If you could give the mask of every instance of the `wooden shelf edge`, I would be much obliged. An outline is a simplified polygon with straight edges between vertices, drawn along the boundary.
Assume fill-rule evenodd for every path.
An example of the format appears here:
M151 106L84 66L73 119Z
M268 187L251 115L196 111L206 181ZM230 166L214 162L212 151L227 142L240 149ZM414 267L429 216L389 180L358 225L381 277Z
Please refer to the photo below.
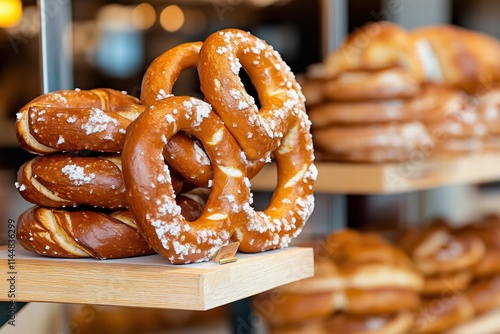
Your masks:
M266 291L275 287L310 277L314 274L313 253L311 248L292 247L255 254L237 254L238 262L221 265L212 262L184 265L171 265L158 255L113 260L75 259L57 259L42 257L28 252L18 245L15 250L14 269L4 270L4 281L14 276L15 302L48 302L147 307L192 310L207 310ZM2 268L9 268L7 249L3 246L0 250L0 260ZM0 295L0 301L11 301L6 293Z
M423 190L459 184L469 184L500 181L500 153L485 153L451 158L438 158L422 161L405 161L398 163L376 164L368 164L325 162L315 162L318 169L318 178L315 184L315 193L364 194L374 195L379 194L392 194ZM251 180L253 191L274 191L276 184L276 167L273 163L265 166L261 172Z

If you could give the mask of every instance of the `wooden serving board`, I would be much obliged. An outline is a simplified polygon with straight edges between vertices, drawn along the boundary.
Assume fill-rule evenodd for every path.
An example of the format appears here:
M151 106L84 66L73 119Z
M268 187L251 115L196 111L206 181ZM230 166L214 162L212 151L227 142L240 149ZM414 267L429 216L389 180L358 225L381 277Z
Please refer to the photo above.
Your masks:
M155 255L124 259L105 260L85 259L60 259L42 257L28 252L16 245L14 263L8 261L7 247L0 248L0 259L4 282L14 275L15 301L22 302L54 302L164 308L191 310L206 310L254 295L273 288L282 285L312 276L314 272L313 249L295 247L253 254L236 253L237 261L222 265L212 262L183 265L171 265L159 255ZM12 301L8 296L8 285L0 295L0 301Z
M362 194L390 194L422 190L457 184L476 183L500 181L500 154L478 154L449 158L422 160L409 160L396 163L372 164L358 163L317 162L318 178L315 184L315 191L321 193ZM251 181L253 191L274 191L276 183L276 168L275 164L268 164Z

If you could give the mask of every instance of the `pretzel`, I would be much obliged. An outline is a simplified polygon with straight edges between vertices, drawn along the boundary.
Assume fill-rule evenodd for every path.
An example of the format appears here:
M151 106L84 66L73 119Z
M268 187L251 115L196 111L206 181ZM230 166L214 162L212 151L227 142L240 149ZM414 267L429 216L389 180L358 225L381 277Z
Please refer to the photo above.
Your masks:
M326 319L322 319L314 321L310 321L290 326L276 327L270 329L270 334L309 334L311 333L318 334L395 334L408 333L412 323L412 317L410 312L403 311L395 314L379 315L357 316L344 313L338 313Z
M25 249L43 256L79 258L84 257L93 257L98 259L117 258L153 254L153 250L146 242L139 231L132 213L127 210L121 210L109 212L89 209L77 210L54 209L35 206L25 211L19 218L16 231L18 240ZM176 199L184 217L189 221L194 221L200 216L205 204L205 199L201 191L197 191L179 194Z
M163 99L172 95L173 87L177 79L181 72L187 69L196 67L198 64L200 48L203 42L193 42L179 45L163 53L154 60L147 69L142 81L141 92L141 102L147 106L153 105L158 100ZM188 136L183 133L178 133L166 144L164 155L166 162L177 172L183 177L199 187L206 187L213 176L210 160L197 140ZM247 166L247 174L250 179L254 177L262 168L265 164L265 160L249 160Z
M415 315L412 332L411 330L410 333L422 334L433 334L442 333L458 324L462 323L471 319L474 315L474 306L464 294L455 294L450 296L441 296L436 298L426 299L423 301L422 305Z
M334 79L326 82L323 89L325 99L340 101L352 101L368 99L384 99L407 98L412 97L418 94L420 90L420 83L410 74L401 69L389 69L371 72L349 72L343 73Z
M342 124L348 125L377 123L394 122L406 122L420 120L423 114L422 109L418 107L418 97L414 99L399 99L377 100L342 102L338 101L334 102L329 102L314 106L308 109L308 114L311 120L313 129Z
M305 118L296 124L283 140L283 145L274 153L278 165L279 177L278 186L269 208L262 212L255 212L251 206L250 185L245 173L245 156L227 129L208 104L195 98L173 96L159 101L145 111L131 126L127 133L123 155L123 170L132 212L136 215L140 228L153 248L171 262L176 264L209 260L220 247L228 243L231 237L240 242L240 251L254 252L286 246L297 235L312 212L314 205L313 189L312 184L317 172L313 163L311 139ZM214 173L210 196L202 216L195 222L188 224L179 212L173 200L173 190L169 182L170 174L161 154L163 147L178 131L184 131L200 139L213 165Z
M125 185L121 170L121 161L119 156L115 155L99 157L82 157L59 153L49 155L38 156L22 165L18 172L16 185L22 197L26 200L38 205L50 207L60 207L86 205L115 209L128 207Z
M163 99L172 95L172 90L175 83L181 72L187 69L196 67L198 63L200 49L203 43L201 42L192 42L181 44L168 50L157 57L153 61L148 67L142 79L140 100L142 104L149 106L153 105L157 100Z
M500 307L500 276L491 276L476 281L464 292L469 299L473 305L477 314L480 314Z
M309 128L310 122L305 113L301 113L299 120L284 137L281 145L272 153L277 164L278 183L268 206L264 211L244 210L246 224L236 228L234 237L240 244L240 251L245 252L256 252L278 248L284 248L296 237L300 234L305 223L314 210L314 194L313 185L318 172L314 162L314 156L312 140Z
M374 162L397 161L406 157L410 157L413 152L427 152L428 148L432 146L433 142L425 126L419 122L408 122L406 123L384 123L368 125L355 125L347 127L343 126L331 126L318 129L313 129L313 135L315 146L318 150L326 154L327 158L341 159L351 161L369 161Z
M126 129L130 123L143 109L137 99L125 93L110 89L94 89L92 90L63 90L45 94L36 98L24 106L17 114L16 132L19 143L26 150L32 153L46 154L58 151L78 151L85 150L105 152L120 152L124 141Z
M113 212L109 214L102 212L87 210L72 211L39 207L33 207L22 213L18 220L16 232L19 243L27 250L44 256L77 258L88 257L93 257L98 259L117 258L145 255L155 253L142 237L135 224L134 219L130 212L122 210Z
M297 115L305 109L305 99L301 92L300 87L290 69L282 59L278 52L262 40L246 32L235 29L225 29L212 34L206 38L200 51L200 58L198 69L201 85L201 89L208 101L236 139L249 159L262 159L267 160L272 152L279 146L283 137L294 124ZM238 74L242 66L246 70L257 92L261 106L260 110L256 105L253 97L248 94Z
M138 225L150 245L161 255L173 263L177 264L209 260L220 247L228 243L234 230L233 224L237 223L232 219L249 201L249 189L245 182L244 157L239 152L238 146L221 121L211 110L211 106L196 98L178 97L173 96L159 101L144 111L129 128L125 142L123 154L123 171L131 209L137 219ZM214 162L214 178L206 207L199 219L191 223L186 221L175 202L170 176L169 168L165 165L162 153L163 147L179 131L184 131L197 137L201 140L210 159ZM217 152L232 152L219 156Z
M421 293L424 296L441 296L448 295L462 291L466 289L470 284L474 278L474 271L466 269L464 270L428 276L424 277L424 287Z
M472 269L481 259L485 253L485 248L483 243L479 238L472 236L457 236L452 238L445 244L438 248L435 253L429 256L413 258L415 265L415 267L425 275L434 275L442 273L453 272L468 269Z

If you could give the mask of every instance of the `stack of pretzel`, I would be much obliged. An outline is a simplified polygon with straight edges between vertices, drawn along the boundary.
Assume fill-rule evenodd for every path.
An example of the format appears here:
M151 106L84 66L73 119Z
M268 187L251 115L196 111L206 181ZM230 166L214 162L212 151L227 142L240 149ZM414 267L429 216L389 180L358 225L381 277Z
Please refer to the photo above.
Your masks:
M486 134L484 137L484 150L488 152L498 152L500 149L500 86L496 85L495 86L480 90L475 94L473 99L475 108L476 108L480 118L486 127Z
M420 271L425 278L424 288L422 294L422 304L415 317L414 333L441 333L472 318L475 312L474 307L464 292L469 286L473 278L473 269L479 262L485 254L485 248L481 239L475 236L466 234L455 235L445 223L440 220L423 228L408 229L400 241L401 248L406 251L413 261L416 269Z
M42 155L25 164L19 171L17 185L22 196L39 206L21 215L18 225L18 239L25 248L40 254L51 256L111 258L145 254L155 251L174 264L207 261L222 247L233 241L239 242L240 252L256 252L285 247L298 235L314 208L313 184L317 174L315 166L309 118L306 113L301 88L290 69L275 50L264 41L246 32L234 29L213 32L205 41L182 44L163 53L149 66L143 78L140 100L110 89L63 91L46 94L30 102L18 113L17 132L20 144L28 151ZM271 158L277 162L278 184L268 208L262 211L253 210L250 181ZM205 102L193 96L172 96L173 85L182 71L197 66ZM256 105L254 98L247 93L239 76L241 67L247 71L258 94L260 110ZM118 231L125 228L133 229L135 241ZM128 209L118 213L104 214L93 207L111 210ZM103 219L119 226L102 225ZM83 211L77 210L83 205L93 208ZM76 205L75 209L58 209ZM101 249L113 250L102 254Z
M401 240L401 247L411 255L416 267L425 277L422 305L416 313L413 333L445 333L449 334L468 333L496 333L499 329L497 317L500 306L500 276L498 235L500 226L500 220L495 215L454 229L442 221L435 222L423 228L408 230Z
M90 91L64 91L43 95L35 99L20 110L17 116L17 134L22 147L38 156L21 166L16 184L21 195L36 206L26 211L19 217L17 230L19 242L27 249L39 254L57 257L95 257L100 259L152 254L152 250L140 234L128 207L120 157L127 126L143 109L137 99L121 92L109 89L98 89Z
M416 310L420 302L420 294L423 284L422 276L414 269L404 253L377 235L368 233L359 233L349 229L331 233L325 240L315 246L316 251L315 276L271 291L255 297L253 303L255 311L260 313L265 318L272 334L311 333L347 334L384 333L407 333L412 324L412 311Z
M350 34L338 49L331 53L323 63L314 65L305 75L303 82L304 92L307 98L318 157L329 160L372 162L395 161L407 159L413 154L425 156L476 152L484 148L484 139L488 130L477 108L475 97L478 92L487 91L500 80L500 42L486 35L449 25L427 27L408 31L395 24L387 22L376 22L367 24Z

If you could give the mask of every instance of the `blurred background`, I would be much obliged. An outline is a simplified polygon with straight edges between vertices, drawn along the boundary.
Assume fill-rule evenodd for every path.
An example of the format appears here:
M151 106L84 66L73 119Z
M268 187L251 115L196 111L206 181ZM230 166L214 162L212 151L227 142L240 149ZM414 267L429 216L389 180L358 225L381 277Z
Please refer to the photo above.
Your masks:
M408 28L435 23L452 23L471 29L479 30L500 38L500 0L361 0L339 1L345 5L340 17L334 18L328 8L338 1L328 0L187 0L169 1L157 0L147 1L55 0L47 2L46 15L49 19L63 8L70 8L71 26L52 33L51 38L71 41L70 46L65 52L71 64L71 73L63 73L71 79L72 88L88 89L102 87L124 90L139 97L142 76L153 59L170 48L184 42L202 40L211 33L222 28L234 27L249 31L273 45L296 74L304 72L308 66L321 61L342 36L369 21L389 20L397 22ZM16 219L22 211L30 205L21 199L14 186L17 169L32 156L19 148L15 137L14 126L16 112L25 104L42 93L40 30L41 24L37 1L0 0L0 226L4 226L8 219ZM323 194L317 196L317 208L307 227L306 235L323 233L346 223L346 217L350 217L349 225L360 228L374 222L387 229L404 222L421 220L422 196L413 193L394 196L350 196ZM497 185L479 185L437 190L426 197L429 214L451 215L464 219L473 211L490 209L487 198L478 194L496 193ZM173 91L177 94L198 95L200 90L194 70L182 74ZM6 232L0 228L0 244L6 244ZM457 208L454 204L459 200L463 205ZM448 203L454 205L453 213L449 208ZM270 194L260 194L265 199ZM442 195L452 193L453 197Z

